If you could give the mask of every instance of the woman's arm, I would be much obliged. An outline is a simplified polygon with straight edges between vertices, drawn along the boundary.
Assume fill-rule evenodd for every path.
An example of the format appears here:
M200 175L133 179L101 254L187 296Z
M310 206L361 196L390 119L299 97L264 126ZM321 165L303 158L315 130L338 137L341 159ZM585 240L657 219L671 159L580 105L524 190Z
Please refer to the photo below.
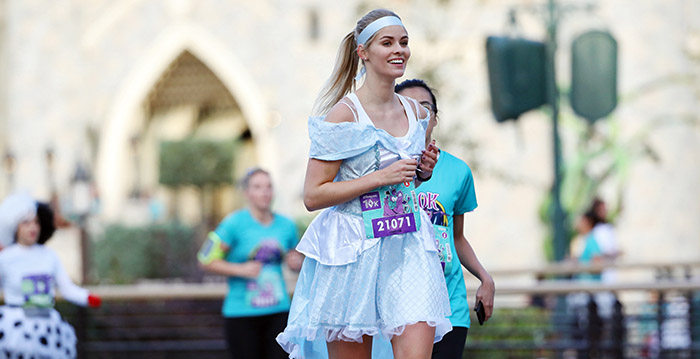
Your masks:
M285 257L285 261L287 265L292 271L299 272L303 263L304 258L303 254L294 249L292 249L286 253Z
M61 295L70 302L80 306L84 306L88 305L88 298L90 294L88 290L81 287L73 283L58 259L57 258L54 273L54 277L56 281L56 284Z
M480 301L482 302L485 310L485 319L487 320L491 317L493 309L495 289L495 284L492 277L484 268L479 261L473 249L464 235L464 214L453 216L454 224L453 228L455 244L455 249L458 255L461 264L473 275L482 282L477 290L475 306Z
M232 277L238 277L250 279L254 279L257 278L262 267L262 263L257 261L249 261L241 263L232 263L222 259L216 259L207 264L200 264L203 269L209 272Z
M413 180L418 161L411 159L400 160L385 168L353 180L334 182L336 176L343 160L327 161L311 158L308 163L304 186L303 200L307 210L312 211L329 207L346 202L380 186L400 183ZM330 111L325 120L332 123L353 122L354 118L352 113L346 105L336 105Z
M417 161L410 159L400 160L385 168L371 173L356 179L337 182L333 181L339 169L341 161L324 161L311 158L308 163L304 187L304 204L308 210L312 211L329 207L346 202L380 186L400 183L413 180L415 173Z
M226 276L246 278L251 279L257 278L262 267L262 263L255 261L249 261L241 263L235 263L229 262L222 258L214 258L206 262L200 261L199 264L202 269L209 272ZM229 251L230 247L222 242L218 242L214 244L221 247L221 255L223 255Z

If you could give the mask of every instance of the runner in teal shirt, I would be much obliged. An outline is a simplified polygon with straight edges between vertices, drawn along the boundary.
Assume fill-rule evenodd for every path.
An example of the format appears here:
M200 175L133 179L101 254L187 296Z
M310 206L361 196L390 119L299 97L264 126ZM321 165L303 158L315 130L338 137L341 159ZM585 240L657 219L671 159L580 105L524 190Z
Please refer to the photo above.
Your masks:
M296 225L290 219L270 211L273 195L271 179L268 173L261 169L250 170L243 180L244 193L248 203L248 208L233 213L226 217L210 235L197 256L204 270L227 276L229 289L222 307L226 339L231 358L287 358L287 355L275 341L275 337L286 325L290 304L290 300L283 277L282 265L285 261L291 270L299 271L304 256L293 249L298 241Z
M232 276L228 278L229 291L224 301L222 312L225 317L238 317L260 315L289 311L290 301L282 275L282 260L285 253L294 248L297 242L297 230L295 224L289 219L277 214L273 214L272 221L266 225L261 223L254 218L248 209L244 209L230 215L222 221L216 230L210 235L216 235L230 248L225 258L228 263L244 263L248 261L255 261L261 263L259 275L254 279Z
M465 162L444 151L440 151L437 163L430 179L422 183L419 188L418 203L430 216L435 232L436 240L450 298L452 331L444 336L442 341L434 344L432 359L461 359L470 322L469 307L462 265L482 282L477 291L474 306L481 300L485 309L485 320L491 317L493 306L493 300L495 289L493 279L482 266L464 235L464 213L471 212L477 207L477 203L471 170ZM418 101L430 111L432 116L428 131L430 132L437 123L437 109L435 96L430 88L421 80L405 80L395 88L396 93L410 97Z

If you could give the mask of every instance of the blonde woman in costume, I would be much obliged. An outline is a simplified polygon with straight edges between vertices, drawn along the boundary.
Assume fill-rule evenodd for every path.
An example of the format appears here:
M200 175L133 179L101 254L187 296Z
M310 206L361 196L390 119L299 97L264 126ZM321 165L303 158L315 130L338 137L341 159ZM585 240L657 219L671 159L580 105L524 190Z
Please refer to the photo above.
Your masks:
M415 187L430 178L437 159L437 148L425 147L429 114L419 103L394 93L395 80L404 74L410 55L408 34L399 17L389 10L377 9L364 16L342 42L336 67L315 107L319 116L308 119L311 147L304 187L304 204L311 211L323 209L309 226L296 250L306 255L295 290L287 327L276 339L292 358L371 358L373 346L391 345L394 358L430 358L433 344L451 329L449 300L429 218L417 205ZM354 81L366 77L361 87L353 93Z

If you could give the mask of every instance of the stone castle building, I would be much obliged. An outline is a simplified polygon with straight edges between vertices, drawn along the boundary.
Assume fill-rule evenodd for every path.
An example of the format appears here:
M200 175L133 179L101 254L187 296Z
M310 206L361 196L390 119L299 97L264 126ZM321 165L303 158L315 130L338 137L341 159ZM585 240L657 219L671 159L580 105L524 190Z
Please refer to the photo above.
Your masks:
M147 221L154 214L144 209L144 201L158 201L171 214L195 223L205 209L220 216L241 205L238 193L233 186L217 189L200 204L196 190L180 188L178 195L158 183L158 145L161 141L200 138L236 141L235 177L256 164L272 171L277 193L275 208L282 213L309 220L300 200L309 145L306 122L318 91L330 73L340 41L368 9L385 6L400 14L409 31L412 56L406 76L426 78L439 92L440 123L435 133L439 146L466 160L474 171L479 210L467 216L466 232L481 259L490 268L534 266L546 262L543 247L547 226L540 218L540 209L553 180L551 122L545 111L532 111L513 123L497 124L491 113L484 47L486 36L508 34L541 40L545 36L543 2L526 0L404 0L370 1L268 0L255 1L191 0L1 0L0 5L0 152L4 156L0 173L0 196L21 188L44 200L56 192L66 213L76 209L76 183L83 177L90 180L91 217L102 223ZM587 10L585 1L562 14L559 24L558 82L564 94L569 86L570 46L574 36L588 29L606 28L618 41L619 104L611 116L597 122L591 129L566 106L566 95L562 95L561 132L567 170L601 178L595 191L616 209L621 205L616 225L626 261L700 260L700 37L700 3L692 0L643 1L605 0ZM576 202L577 185L569 183L565 201ZM508 9L516 9L517 27L508 24Z

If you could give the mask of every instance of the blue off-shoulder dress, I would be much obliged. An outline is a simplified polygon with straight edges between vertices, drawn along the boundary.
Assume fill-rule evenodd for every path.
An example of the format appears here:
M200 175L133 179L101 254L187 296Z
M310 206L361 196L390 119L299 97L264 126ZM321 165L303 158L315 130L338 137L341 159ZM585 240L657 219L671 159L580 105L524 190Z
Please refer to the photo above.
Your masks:
M382 351L391 355L390 338L402 333L407 325L424 322L436 328L434 342L452 329L449 319L450 310L448 294L429 219L426 213L420 210L421 226L417 231L371 239L366 235L359 198L355 199L321 211L309 226L297 247L306 256L295 289L286 329L277 336L278 343L290 354L290 358L328 358L326 342L339 341L362 342L363 335L373 336L374 353ZM417 102L399 96L409 122L409 130L405 136L395 137L373 125L355 94L349 94L348 98L357 121L337 124L325 122L323 118L309 118L309 132L311 140L310 157L321 160L342 160L336 181L352 180L383 168L400 159L418 157L425 146L425 135L428 119L418 119L415 113Z

